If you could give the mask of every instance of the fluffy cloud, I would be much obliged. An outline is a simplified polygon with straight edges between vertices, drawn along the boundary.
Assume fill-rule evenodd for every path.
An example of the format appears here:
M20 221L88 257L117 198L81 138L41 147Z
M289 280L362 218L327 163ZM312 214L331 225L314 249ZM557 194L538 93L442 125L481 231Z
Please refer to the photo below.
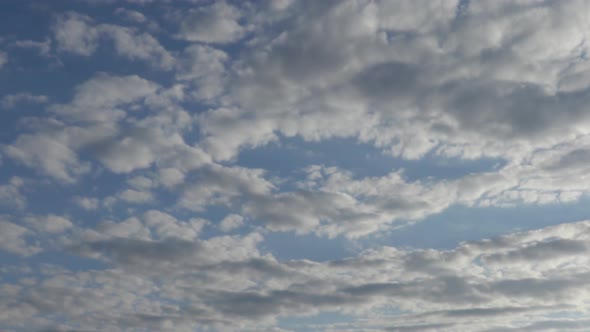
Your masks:
M68 119L83 121L113 122L118 120L125 116L125 112L117 107L125 106L142 99L156 92L158 86L152 82L135 75L119 77L106 74L97 74L96 76L86 81L78 86L74 97L71 103L64 105L52 105L51 107L54 112Z
M98 48L102 39L107 39L113 42L114 48L118 54L131 60L141 60L163 69L170 69L174 62L173 56L153 37L147 33L141 33L131 28L116 25L104 24L95 24L91 18L77 13L69 13L58 18L54 26L55 39L59 50L73 53L78 55L87 56L93 55Z
M89 197L75 197L74 200L77 205L86 210L93 210L97 209L99 205L99 201L97 198Z
M67 182L75 182L75 177L88 171L88 166L80 162L76 154L73 150L58 139L48 135L36 134L23 134L12 145L4 147L4 152L10 157L30 167L39 169L43 172L59 180Z
M0 182L0 250L11 259L0 270L0 327L7 330L56 331L82 330L235 331L325 330L330 331L490 331L583 330L588 322L590 221L574 222L490 239L462 242L450 250L374 246L370 236L383 238L400 228L461 205L475 214L502 208L552 204L557 210L588 196L590 149L589 84L587 7L583 1L341 1L163 2L141 1L80 3L75 12L54 13L42 43L9 31L0 43L13 46L0 53L0 67L9 59L19 71L0 101L5 110L36 102L35 108L4 112L0 166L6 175ZM350 257L337 259L280 259L288 243L273 244L275 232L297 237L297 258L341 240ZM37 70L53 56L75 75L57 69ZM36 48L39 54L17 55L20 48ZM511 228L533 225L515 217ZM571 222L569 213L551 223ZM425 230L423 238L441 236ZM44 58L44 62L32 63L31 56ZM332 151L332 143L344 146Z
M33 228L41 232L52 233L59 233L64 231L74 226L73 225L72 222L66 218L50 214L46 216L29 216L25 218L25 222Z
M238 228L243 225L243 221L244 221L242 216L235 214L231 214L222 219L219 225L220 230L227 232L232 230Z
M240 25L239 20L241 15L239 10L224 1L219 1L212 4L188 11L188 13L182 13L182 16L177 37L191 41L196 41L208 43L227 43L235 41L241 37L245 33L245 28Z
M99 33L90 26L92 21L89 17L75 13L69 13L57 21L54 27L56 41L59 49L81 55L88 56L94 53L94 52L98 46Z
M8 221L0 220L0 249L13 253L26 256L34 254L40 251L40 248L28 243L26 237L31 234L28 229Z
M100 227L103 235L82 244L69 244L70 251L103 259L116 267L92 273L47 272L34 286L17 295L27 302L5 300L2 305L33 306L36 312L49 314L59 310L65 319L60 324L83 324L93 329L109 325L113 329L158 327L164 330L182 329L187 323L224 329L266 330L272 328L280 316L311 315L321 312L339 312L351 315L348 328L354 330L372 329L398 331L435 329L440 330L500 331L537 326L582 326L583 320L556 321L548 318L560 312L581 317L586 313L589 222L566 224L524 233L518 233L495 239L464 243L449 251L427 250L410 251L387 247L371 249L352 258L323 262L304 260L278 261L256 249L262 238L257 234L235 237L222 236L203 240L178 237L166 225L179 224L174 217L158 211L150 211L140 220L130 219L120 223L107 223ZM86 305L73 301L73 294L86 294ZM35 319L28 324L59 324ZM329 325L317 325L317 329L330 329ZM22 319L27 318L27 309L23 307ZM101 296L103 301L87 301ZM134 319L148 315L154 319ZM77 314L92 312L91 316Z

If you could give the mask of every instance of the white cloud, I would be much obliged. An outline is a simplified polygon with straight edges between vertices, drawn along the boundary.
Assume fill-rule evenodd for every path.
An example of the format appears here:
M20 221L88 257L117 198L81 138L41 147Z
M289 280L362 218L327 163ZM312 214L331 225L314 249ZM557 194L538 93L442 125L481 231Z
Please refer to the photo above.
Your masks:
M151 192L147 191L140 191L131 189L127 189L118 194L117 196L124 201L128 203L134 203L138 204L142 203L146 203L154 200L153 194Z
M91 26L92 20L87 16L70 12L58 19L54 27L55 37L58 47L60 50L74 53L79 55L88 56L93 54L98 47L99 37L99 32Z
M23 209L26 205L26 198L21 191L21 188L24 186L25 182L21 177L14 176L5 184L0 185L0 205L6 207L10 207L18 209Z
M92 257L99 257L114 268L93 273L56 271L48 275L33 289L19 293L17 302L0 302L0 306L11 304L19 308L30 302L44 314L60 311L60 322L67 325L81 322L79 313L94 313L84 323L90 328L108 327L116 331L126 328L149 328L156 322L168 321L166 330L182 329L186 325L226 330L236 329L265 331L275 326L279 317L334 312L347 316L348 327L354 330L410 330L430 327L435 330L499 331L546 324L558 313L569 314L575 327L587 313L588 259L590 221L554 226L534 231L514 234L495 239L464 243L451 250L406 250L390 247L375 248L346 259L321 262L306 260L279 261L257 249L263 239L257 232L244 236L224 236L188 241L173 237L158 238L181 223L173 217L158 211L150 211L144 215L145 225L136 217L118 223L106 222L101 224L99 237L79 243L73 238L69 250ZM313 329L343 329L337 321L334 325L318 322ZM84 302L69 301L71 294L85 294ZM28 324L34 324L36 312L23 315L31 320ZM176 306L162 306L169 302L181 303ZM10 289L0 288L5 295ZM133 319L149 316L154 319Z
M223 218L220 223L219 226L220 229L225 232L228 232L242 226L244 222L244 218L242 216L235 214L230 214Z
M51 110L67 119L87 121L106 122L115 122L125 116L125 111L119 108L142 100L149 95L153 94L158 90L158 85L142 78L136 75L124 76L115 76L103 73L100 73L76 87L74 97L71 103L62 105L58 104L51 106Z
M176 238L188 241L196 240L201 230L205 225L207 221L200 219L192 219L186 222L180 221L168 214L157 210L151 210L146 212L143 216L146 225L152 229L152 233L156 239Z
M173 65L175 61L172 55L153 37L149 34L145 33L138 33L131 29L113 25L100 25L99 30L113 40L115 48L118 54L132 60L139 59L151 63L164 69L170 69Z
M44 216L29 216L25 218L25 222L33 228L41 232L52 233L61 233L73 227L73 225L71 221L64 217L51 214Z
M227 43L235 41L242 37L245 31L238 21L241 15L238 9L229 4L224 1L219 1L209 5L190 10L186 13L182 13L177 38L185 39L189 41L211 43Z
M131 10L120 7L115 10L115 14L119 15L127 19L127 20L139 23L147 22L147 18L141 12L133 10Z
M195 171L193 174L195 181L187 181L182 191L179 203L184 208L197 211L203 210L207 205L225 205L230 206L234 200L239 200L250 197L263 197L269 194L273 190L274 185L263 178L264 171L259 169L251 169L240 167L227 167L217 164L210 164Z
M1 154L39 172L31 184L15 176L0 186L0 202L14 214L0 220L0 249L20 255L32 255L47 247L101 262L95 269L82 264L73 269L25 261L20 266L0 267L0 321L31 330L147 330L170 331L212 330L279 331L282 318L330 312L347 316L346 322L293 326L293 330L486 331L583 329L588 324L590 222L571 223L497 238L461 243L451 250L374 247L345 259L326 261L276 259L262 235L281 231L347 240L370 235L385 236L403 224L416 222L454 206L493 207L571 203L589 194L590 120L588 113L587 9L584 2L502 1L353 1L250 2L145 3L149 17L131 9L116 10L131 26L114 25L108 17L66 13L53 20L52 39L42 42L18 39L12 46L37 48L42 55L51 53L51 48L108 72L97 73L68 91L70 79L54 82L47 97L24 93L8 94L0 101L5 109L23 102L59 101L26 118L17 112L4 112L10 117L18 117ZM291 160L257 157L268 169L248 168L241 152L277 142L264 153L290 153L286 144L341 139L371 145L401 164L417 168L413 179L398 167L377 175L342 168L316 165L311 152L291 166ZM89 219L74 223L69 209L37 197L47 192L68 193L67 201L93 212L83 214ZM435 162L458 164L461 174L450 176L423 166ZM151 65L142 76L134 75L128 60ZM71 185L58 190L45 176ZM499 164L484 168L482 158L494 158ZM116 58L88 59L109 52ZM7 54L0 51L0 67L7 61ZM2 170L13 171L8 161Z
M41 249L33 245L29 245L25 237L29 234L29 230L26 228L4 220L0 220L0 249L13 253L25 256L36 254Z
M177 74L178 80L192 82L195 89L193 93L196 98L206 100L214 98L222 94L225 84L224 80L226 73L225 64L229 58L227 54L220 50L211 47L199 45L193 45L186 48L178 64L179 68Z
M77 176L88 171L88 165L79 161L75 152L58 138L53 137L45 134L23 134L11 145L2 147L5 154L31 168L38 168L43 172L61 181L70 183L75 182Z
M162 168L164 169L160 169L158 174L160 183L164 186L167 187L171 187L180 184L184 180L185 176L182 172L175 168Z
M97 209L99 205L99 201L97 198L91 197L75 197L74 200L80 207L86 210L95 210Z
M113 42L114 48L118 55L125 57L131 60L140 60L145 61L159 68L166 69L171 69L174 62L174 58L154 37L147 33L141 33L131 28L116 25L106 24L95 24L89 17L81 15L77 13L68 13L58 19L54 27L55 37L59 50L73 53L79 55L88 56L93 55L98 48L101 41L105 39Z

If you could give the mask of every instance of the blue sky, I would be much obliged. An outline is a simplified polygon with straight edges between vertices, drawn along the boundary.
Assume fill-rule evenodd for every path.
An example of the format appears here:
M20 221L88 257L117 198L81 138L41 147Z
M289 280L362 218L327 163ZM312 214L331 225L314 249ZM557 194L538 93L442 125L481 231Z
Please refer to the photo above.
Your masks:
M589 204L590 118L590 63L587 58L588 6L584 1L508 1L400 0L292 1L121 0L9 1L0 4L0 331L584 331L590 322L590 213Z

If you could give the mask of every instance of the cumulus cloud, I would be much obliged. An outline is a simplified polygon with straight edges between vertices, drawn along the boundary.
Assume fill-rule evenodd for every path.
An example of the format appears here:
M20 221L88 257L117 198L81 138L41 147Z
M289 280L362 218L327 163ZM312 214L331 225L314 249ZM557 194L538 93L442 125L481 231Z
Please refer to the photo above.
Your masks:
M125 116L125 112L117 107L128 105L136 101L144 99L147 96L156 92L158 86L154 83L135 75L119 77L101 73L77 86L75 95L71 103L63 105L51 105L53 111L60 115L73 120L108 122L116 121Z
M26 237L31 234L28 229L8 221L0 220L0 249L13 253L25 256L31 255L39 252L40 248L28 243Z
M56 41L59 49L65 51L71 52L79 55L88 56L94 53L98 46L99 33L91 27L92 21L90 17L75 13L69 13L56 21L54 28Z
M74 182L77 176L88 171L88 166L80 161L73 150L58 139L48 135L38 134L22 134L12 145L4 146L4 152L10 157L30 167L39 169L43 172L59 180L66 182Z
M230 214L222 219L219 225L219 228L223 231L227 232L232 230L238 228L243 225L243 221L244 221L242 216L235 214Z
M78 196L80 197L74 197L74 200L77 205L86 210L93 210L97 209L99 205L99 201L97 198L91 197L82 197Z
M208 100L216 97L220 95L224 92L226 71L225 64L229 58L227 54L220 50L202 45L194 45L186 48L183 53L178 65L179 69L177 76L179 80L192 83L195 90L193 93L196 98L204 100Z
M74 226L73 225L72 222L64 217L50 214L45 216L29 216L25 218L25 222L33 228L41 232L52 233L60 233Z
M245 28L241 26L239 20L241 15L238 9L224 1L220 1L204 6L190 10L188 12L180 14L182 17L179 23L179 29L177 37L183 39L196 42L215 43L229 43L237 40L245 33Z
M59 50L79 55L86 56L93 55L99 47L101 40L105 39L112 42L118 55L125 57L131 60L141 60L163 69L170 69L174 62L174 58L154 37L147 33L138 32L132 28L108 24L97 24L89 17L76 13L70 12L58 18L54 26L55 39Z

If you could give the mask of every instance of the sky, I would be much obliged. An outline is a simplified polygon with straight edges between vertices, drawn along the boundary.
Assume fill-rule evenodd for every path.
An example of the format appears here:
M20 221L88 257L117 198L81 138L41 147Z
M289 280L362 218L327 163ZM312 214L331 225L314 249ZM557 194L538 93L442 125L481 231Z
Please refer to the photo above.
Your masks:
M0 0L0 331L30 332L101 331L251 331L262 332L311 331L590 331L590 60L589 62L590 1L510 0L254 0L250 1L164 0L80 0L60 1Z

